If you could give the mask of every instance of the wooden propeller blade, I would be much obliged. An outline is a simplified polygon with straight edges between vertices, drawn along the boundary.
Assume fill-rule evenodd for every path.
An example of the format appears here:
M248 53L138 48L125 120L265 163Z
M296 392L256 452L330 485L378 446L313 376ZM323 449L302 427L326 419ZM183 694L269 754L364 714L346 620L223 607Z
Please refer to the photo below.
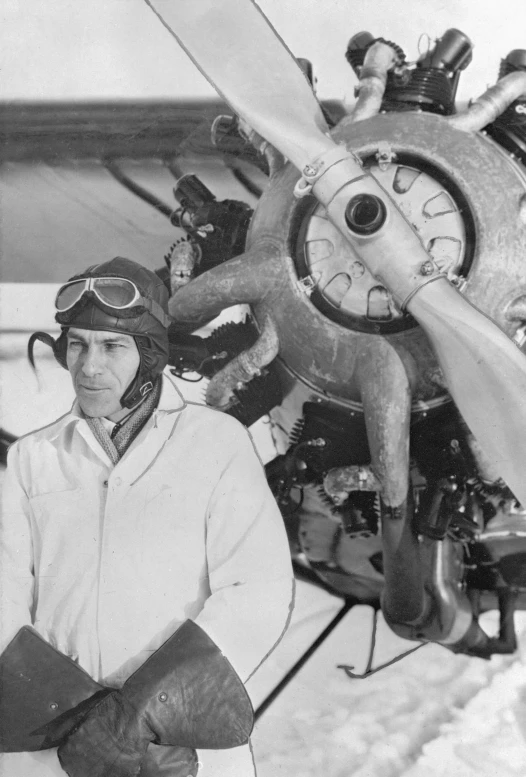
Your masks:
M293 56L255 3L250 0L145 0L214 88L237 113L259 134L277 148L300 170L315 157L334 146L334 142L326 135L328 128L317 100L307 79Z
M252 0L145 0L216 90L251 127L279 150L301 171L316 158L335 150L337 146L330 137L319 105L308 82L286 46ZM407 308L424 329L434 347L452 396L469 426L500 474L520 501L526 506L526 478L521 471L526 458L526 358L492 320L475 308L445 280L441 278L419 288L411 298ZM422 262L430 258L421 244L409 235L407 246L397 246L397 225L402 228L399 235L407 234L407 222L394 203L371 175L365 175L364 186L381 198L388 208L389 232L384 229L377 245L372 235L368 251L355 238L342 218L328 214L372 272L379 263L373 259L375 249L382 251L387 262L386 238L393 252L422 252ZM326 206L335 194L328 186L314 189ZM398 286L392 272L401 262L391 264L389 289ZM345 183L339 181L340 197Z
M433 346L447 381L449 390L460 412L487 456L522 505L526 504L526 357L509 337L489 318L463 298L444 278L422 287L408 304L408 309L424 328Z

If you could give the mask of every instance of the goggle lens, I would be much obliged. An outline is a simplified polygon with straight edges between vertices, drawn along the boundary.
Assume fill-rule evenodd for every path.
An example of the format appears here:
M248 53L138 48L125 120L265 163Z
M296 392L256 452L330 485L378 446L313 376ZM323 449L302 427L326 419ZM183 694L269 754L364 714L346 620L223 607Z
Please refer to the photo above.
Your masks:
M130 306L139 299L140 295L135 285L127 279L111 278L92 278L90 279L81 279L67 284L59 290L56 300L56 309L60 312L66 311L79 301L83 294L89 289L93 291L103 304L116 309L123 309Z
M93 289L102 302L113 308L125 308L131 305L135 301L138 294L137 290L134 284L125 279L115 279L97 278L93 284Z
M86 287L86 280L80 280L69 284L60 289L57 295L55 305L57 310L60 312L67 310L75 304L81 297Z

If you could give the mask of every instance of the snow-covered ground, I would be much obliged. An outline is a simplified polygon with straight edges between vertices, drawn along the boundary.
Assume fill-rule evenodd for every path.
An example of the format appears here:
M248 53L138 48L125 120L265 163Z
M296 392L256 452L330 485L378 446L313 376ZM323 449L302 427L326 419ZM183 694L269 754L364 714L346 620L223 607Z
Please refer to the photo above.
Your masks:
M356 672L364 671L372 613L366 606L351 611L283 693L259 720L254 738L259 777L444 777L524 777L526 770L526 612L516 616L521 647L514 657L494 657L489 661L454 655L440 646L427 645L401 661L365 679L349 680L337 664L354 664ZM256 679L259 684L257 699L264 686L270 687L270 675L284 673L339 609L339 600L306 584L299 584L294 620L286 638ZM399 639L380 621L375 666L413 646ZM488 612L481 620L488 631L497 632L497 614Z
M285 691L263 715L255 728L254 745L259 777L526 777L526 613L517 614L520 649L515 656L482 660L453 655L442 647L430 645L364 680L349 680L337 664L353 665L357 673L365 670L372 618L371 609L363 606L353 608ZM18 435L49 422L66 410L72 398L68 374L58 366L44 346L37 346L38 382L26 361L25 354L28 333L1 334L0 340L1 425ZM299 583L293 621L282 643L248 685L256 707L341 608L341 600L306 583ZM4 304L0 323L3 329L18 329L25 321L22 309L31 311L35 327L46 327L54 290L42 283L37 290L19 287L17 309ZM383 663L412 646L391 633L380 618L375 664ZM260 422L253 431L264 460L272 456L267 426ZM204 384L180 384L188 398L198 399L203 396ZM497 631L497 614L488 612L482 619L488 633ZM5 284L0 299L7 300Z

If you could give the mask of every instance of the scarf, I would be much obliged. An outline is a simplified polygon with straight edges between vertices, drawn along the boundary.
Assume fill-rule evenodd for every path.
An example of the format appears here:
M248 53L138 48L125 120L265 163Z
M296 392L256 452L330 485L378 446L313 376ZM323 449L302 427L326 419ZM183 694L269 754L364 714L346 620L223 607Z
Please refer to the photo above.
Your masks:
M110 435L100 418L86 417L88 425L99 443L115 466L121 458L147 422L158 404L162 386L162 381L160 376L156 381L153 389L146 395L145 399L120 422L116 424Z

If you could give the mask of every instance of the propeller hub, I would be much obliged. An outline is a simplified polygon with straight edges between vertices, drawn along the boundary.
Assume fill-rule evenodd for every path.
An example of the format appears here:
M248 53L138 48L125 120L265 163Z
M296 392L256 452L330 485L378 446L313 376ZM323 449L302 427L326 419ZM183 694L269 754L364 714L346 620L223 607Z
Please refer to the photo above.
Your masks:
M347 225L351 231L358 235L364 236L371 235L379 231L385 222L387 215L387 211L384 202L377 196L367 193L364 193L353 196L347 206L345 213L345 218Z
M329 318L351 330L387 334L410 329L416 326L414 319L402 311L390 292L376 275L369 270L342 234L328 219L326 208L311 198L305 198L297 207L297 217L293 240L296 269L301 279L307 278L311 285L310 302ZM454 282L469 271L473 250L470 209L452 178L447 176L421 153L417 157L400 149L389 163L379 162L376 153L385 136L382 141L368 144L366 152L359 144L352 150L359 153L364 173L372 175L386 193L385 203L391 198L421 239L430 259L414 268L423 277L428 278L438 269ZM357 192L343 203L346 226L359 242L367 242L389 226L383 194L365 190L358 183Z

